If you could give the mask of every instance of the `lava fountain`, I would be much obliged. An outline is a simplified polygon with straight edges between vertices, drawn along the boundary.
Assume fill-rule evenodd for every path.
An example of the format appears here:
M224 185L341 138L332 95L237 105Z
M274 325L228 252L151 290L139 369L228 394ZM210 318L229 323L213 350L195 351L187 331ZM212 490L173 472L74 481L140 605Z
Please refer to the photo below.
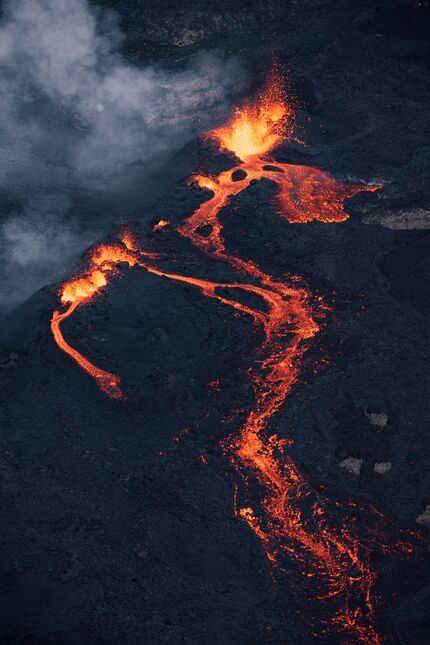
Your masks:
M243 162L269 153L277 146L288 138L294 138L295 111L286 99L284 80L274 64L267 78L264 88L256 101L248 101L236 109L231 120L227 125L210 132L207 136L213 136L219 141L221 149L234 153Z
M252 180L268 179L275 183L277 213L290 223L302 224L315 220L327 223L338 223L348 219L343 202L362 191L377 191L380 186L338 181L318 168L280 163L268 156L283 141L294 136L294 111L285 98L281 77L274 68L261 95L236 110L228 124L207 134L217 140L221 150L228 150L239 159L237 167L213 177L198 175L191 178L190 183L213 193L188 218L177 226L175 231L189 240L198 251L229 264L238 277L237 281L223 283L160 270L159 256L144 251L139 242L126 232L119 243L96 247L90 257L89 266L84 275L64 284L59 299L68 308L62 313L54 311L51 324L55 340L61 349L95 380L103 392L112 398L123 398L119 377L97 367L65 341L60 328L62 321L98 294L118 271L117 262L139 267L153 274L197 288L204 296L212 298L246 316L256 328L263 331L263 339L248 367L248 374L254 393L254 405L240 430L223 441L222 448L238 478L238 491L235 497L235 512L260 539L269 561L280 576L287 571L312 608L318 602L318 612L309 611L307 616L314 634L338 638L338 642L377 644L382 641L376 623L377 595L373 592L378 575L372 564L374 556L409 553L416 538L396 529L389 520L371 506L333 500L315 490L288 453L291 440L270 434L269 422L280 409L300 376L301 359L319 328L318 320L328 311L320 296L316 298L299 278L275 279L253 262L226 251L219 214L231 197L243 191ZM253 293L266 303L266 310L257 309L220 294L225 287L232 293L243 291ZM170 234L176 228L164 218L153 227L153 232ZM209 233L203 237L200 232L203 225Z

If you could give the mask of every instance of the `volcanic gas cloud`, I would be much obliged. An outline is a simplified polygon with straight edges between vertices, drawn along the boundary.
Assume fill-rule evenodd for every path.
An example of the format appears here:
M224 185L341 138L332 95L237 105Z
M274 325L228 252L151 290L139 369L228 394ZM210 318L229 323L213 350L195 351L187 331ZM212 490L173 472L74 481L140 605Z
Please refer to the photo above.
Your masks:
M263 331L263 339L247 369L254 393L254 406L241 428L223 441L222 448L236 476L235 512L259 538L276 575L285 583L285 574L300 596L307 599L303 613L316 637L337 637L337 642L378 644L382 641L377 622L378 599L374 589L379 575L373 563L376 556L401 556L410 552L418 539L395 528L389 520L369 505L333 500L315 490L288 452L292 440L270 434L270 421L284 403L299 378L302 358L319 328L318 322L328 311L321 298L313 295L305 283L297 277L280 280L266 273L253 262L229 253L225 247L220 212L232 196L244 190L252 180L268 179L275 183L277 211L287 222L304 224L315 220L336 224L347 219L343 201L362 191L377 191L379 186L337 181L327 173L316 168L279 163L270 154L280 143L293 136L295 113L284 93L282 79L275 67L269 75L265 88L257 98L237 108L228 124L207 134L218 142L220 149L233 153L239 161L237 167L213 177L195 175L189 183L210 192L210 196L184 221L176 227L162 219L153 229L159 235L179 234L191 241L197 252L229 264L238 280L226 283L162 271L158 254L145 251L129 231L124 232L117 244L97 246L90 254L87 269L82 275L62 285L60 302L67 307L62 313L55 311L50 325L58 346L96 381L102 391L111 398L124 399L119 377L96 366L66 342L61 331L61 323L77 309L92 300L120 270L115 266L121 262L169 279L196 287L202 294L234 309ZM265 301L265 311L221 294L226 286L230 293L251 292ZM201 235L202 226L208 234Z

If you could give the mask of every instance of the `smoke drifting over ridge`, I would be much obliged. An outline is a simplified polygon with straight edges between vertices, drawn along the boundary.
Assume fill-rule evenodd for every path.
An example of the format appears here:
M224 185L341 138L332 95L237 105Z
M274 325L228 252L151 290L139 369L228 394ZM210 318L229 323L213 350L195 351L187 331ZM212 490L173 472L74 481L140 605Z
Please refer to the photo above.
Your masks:
M94 226L87 220L81 231L71 214L78 198L82 207L82 196L111 192L124 192L123 209L127 207L127 191L134 182L140 182L197 134L213 126L230 108L232 95L243 86L243 75L237 62L224 60L206 52L196 56L185 69L170 71L154 66L139 68L129 64L117 50L123 39L115 13L90 7L85 0L22 0L6 3L0 25L0 96L2 103L0 118L0 147L2 154L0 169L0 191L3 203L0 228L0 250L1 272L0 305L20 301L51 279L100 232L100 225Z

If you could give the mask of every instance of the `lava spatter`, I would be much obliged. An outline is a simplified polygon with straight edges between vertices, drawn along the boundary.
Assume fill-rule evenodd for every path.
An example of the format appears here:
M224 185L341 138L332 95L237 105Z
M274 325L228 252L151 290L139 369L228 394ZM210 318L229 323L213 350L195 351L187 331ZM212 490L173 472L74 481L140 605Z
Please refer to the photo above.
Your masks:
M287 101L284 87L285 83L278 66L274 64L268 75L264 88L256 100L248 101L236 109L230 122L226 125L210 132L207 136L214 136L219 142L221 149L232 152L243 162L270 152L278 145L287 139L295 138L294 133L295 111L292 105Z
M371 506L333 500L315 490L288 453L292 441L269 434L269 424L299 379L303 355L319 328L319 321L327 310L320 297L316 298L299 278L276 279L251 261L229 253L225 247L219 214L230 198L245 189L253 179L268 178L277 185L277 213L289 222L303 224L315 220L328 223L346 221L345 200L362 191L376 191L379 186L337 181L324 171L314 168L280 163L266 156L286 138L293 136L294 111L285 99L281 79L273 69L265 89L255 102L249 102L235 112L230 123L208 134L217 140L221 149L229 149L242 163L216 177L197 175L190 181L214 193L175 229L191 242L196 249L231 266L239 279L226 283L160 270L157 255L145 253L129 231L123 234L120 244L97 246L90 258L90 265L84 275L63 285L60 301L69 307L64 313L54 312L51 326L57 344L88 373L96 379L102 391L111 396L122 398L119 377L99 369L66 343L60 331L61 322L98 293L116 272L116 262L124 262L164 278L198 288L202 294L236 310L263 332L263 341L257 349L247 372L254 392L254 404L239 432L223 440L222 447L238 478L235 494L235 514L246 522L261 542L274 571L287 572L298 593L304 595L310 608L306 615L314 634L337 638L337 642L377 644L382 640L377 628L376 611L378 600L374 591L378 573L372 565L374 555L410 553L415 538L396 530L386 518ZM265 302L265 310L243 304L233 297L241 291L253 293ZM175 228L165 220L159 220L152 231ZM203 225L210 232L203 237L199 231ZM317 602L319 611L311 611Z

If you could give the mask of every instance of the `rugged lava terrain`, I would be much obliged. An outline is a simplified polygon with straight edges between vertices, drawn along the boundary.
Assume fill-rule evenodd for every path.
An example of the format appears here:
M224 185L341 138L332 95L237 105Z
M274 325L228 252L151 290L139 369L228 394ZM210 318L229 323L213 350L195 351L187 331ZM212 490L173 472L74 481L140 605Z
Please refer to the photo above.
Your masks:
M62 323L66 340L99 367L119 375L127 400L110 399L56 344L50 330L51 313L60 307L57 285L47 285L5 318L2 331L0 476L2 484L0 571L0 633L4 643L33 645L63 644L249 643L379 642L359 633L320 633L324 604L304 599L296 574L273 567L262 542L235 508L235 489L241 485L221 446L244 422L256 399L247 375L262 334L245 316L189 286L124 263L100 294ZM253 20L260 15L260 2L240 3L227 11L223 4L185 3L178 16L166 1L156 17L121 3L108 3L121 13L128 36L124 49L131 56L157 56L175 66L197 48L217 46L248 59L256 78L266 70L273 53L291 70L291 81L301 104L297 119L305 145L278 146L273 154L277 162L322 168L338 179L378 183L382 190L359 193L344 204L350 219L342 222L290 223L276 212L274 183L262 178L231 199L220 215L227 253L253 262L280 282L286 274L301 276L315 298L322 296L329 308L300 363L300 373L283 406L270 421L270 433L293 441L287 451L315 491L339 502L373 507L387 518L386 539L397 541L399 528L411 536L411 549L396 557L379 553L372 556L372 570L377 570L375 626L388 642L419 645L427 639L430 584L427 546L430 509L429 439L430 413L426 394L430 385L429 282L429 189L427 41L421 24L428 15L427 3L331 3L317 2L265 3L259 30ZM127 225L147 249L159 253L164 272L185 274L225 284L233 279L232 267L204 253L175 232L211 193L184 179L154 203L127 214ZM238 163L209 140L198 141L196 174L216 175ZM249 505L259 504L258 489L247 491ZM250 294L242 302L251 308L261 306ZM118 243L119 225L105 244ZM360 575L351 566L350 579Z

